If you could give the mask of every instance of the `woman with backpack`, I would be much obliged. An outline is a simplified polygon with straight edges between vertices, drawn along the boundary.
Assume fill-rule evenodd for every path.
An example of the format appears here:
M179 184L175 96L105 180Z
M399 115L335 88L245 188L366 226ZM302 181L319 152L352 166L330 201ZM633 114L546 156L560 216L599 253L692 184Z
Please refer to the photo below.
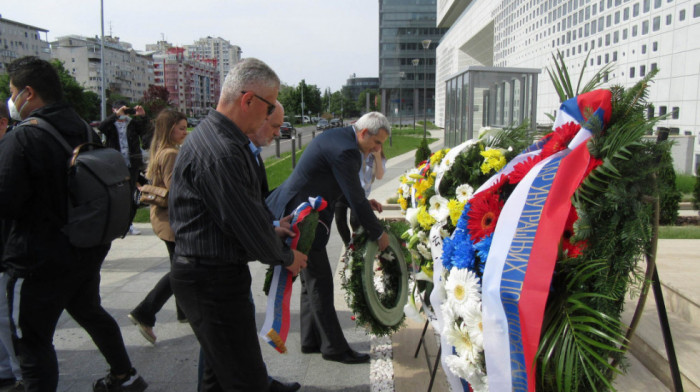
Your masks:
M180 147L187 135L187 119L185 115L175 110L169 109L164 109L158 115L155 121L155 129L150 148L150 157L146 173L151 185L166 189L170 188L174 164ZM143 337L154 345L157 338L153 331L156 320L155 316L172 294L168 272L163 276L146 297L127 317L137 326ZM171 264L175 248L174 235L168 219L168 208L151 204L150 209L150 220L155 234L165 242ZM176 302L177 319L181 322L187 322L186 317Z

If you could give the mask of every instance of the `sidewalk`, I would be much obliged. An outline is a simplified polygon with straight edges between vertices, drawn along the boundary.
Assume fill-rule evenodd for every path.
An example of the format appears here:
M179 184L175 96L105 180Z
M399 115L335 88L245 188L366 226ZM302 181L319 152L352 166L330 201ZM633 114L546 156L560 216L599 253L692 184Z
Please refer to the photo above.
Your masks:
M177 322L172 297L158 315L154 331L158 338L156 346L150 345L139 333L126 316L142 299L169 267L165 245L153 233L149 224L136 224L143 234L114 241L112 248L103 266L101 290L104 307L110 312L120 325L126 346L134 366L149 384L148 392L192 392L196 390L197 363L199 347L189 325ZM372 364L346 365L323 360L320 354L301 354L299 342L299 298L300 282L294 284L291 302L292 323L287 344L289 353L282 355L261 341L262 352L270 374L277 379L288 382L296 381L302 384L301 392L340 391L374 391L371 379L380 375L371 375ZM64 313L57 326L54 342L59 360L60 377L58 391L91 391L92 382L106 374L108 366L85 331ZM406 327L392 336L393 368L388 377L393 375L395 390L399 392L427 391L429 375L426 359L422 349L417 358L413 357L423 325L407 321ZM399 184L398 177L413 166L414 151L388 160L385 178L375 181L371 197L386 205L386 199L394 196ZM334 276L335 303L344 332L353 349L363 352L370 352L371 340L362 329L356 328L344 299L337 272ZM629 374L616 380L617 389L625 391L650 390L666 390L639 362L631 357ZM266 266L259 263L250 263L257 324L262 325L266 302L262 287ZM338 260L342 250L342 243L333 226L328 251L330 260ZM442 369L438 368L436 379L432 392L445 392L449 390ZM432 328L427 331L428 359L433 364L437 350ZM659 266L662 276L674 272L675 264L659 253ZM442 147L442 131L432 131L440 140L430 146L432 152ZM379 217L401 216L399 209L387 208Z

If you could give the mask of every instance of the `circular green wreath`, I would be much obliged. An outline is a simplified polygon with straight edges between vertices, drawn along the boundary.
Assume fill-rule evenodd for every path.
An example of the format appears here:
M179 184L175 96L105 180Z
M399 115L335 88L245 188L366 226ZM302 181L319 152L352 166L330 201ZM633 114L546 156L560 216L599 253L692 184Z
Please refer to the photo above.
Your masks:
M353 313L358 324L364 326L373 334L379 336L388 335L400 329L405 318L403 308L407 301L408 291L408 273L405 259L408 255L406 249L397 239L396 234L404 231L408 228L405 222L383 222L389 235L389 247L384 251L379 253L376 241L369 241L366 232L362 231L356 233L343 261L348 264L349 275L344 269L343 274L343 287L346 291L346 300ZM379 292L374 285L374 280L377 271L382 271L381 277L384 288L383 292ZM373 267L378 264L377 270Z

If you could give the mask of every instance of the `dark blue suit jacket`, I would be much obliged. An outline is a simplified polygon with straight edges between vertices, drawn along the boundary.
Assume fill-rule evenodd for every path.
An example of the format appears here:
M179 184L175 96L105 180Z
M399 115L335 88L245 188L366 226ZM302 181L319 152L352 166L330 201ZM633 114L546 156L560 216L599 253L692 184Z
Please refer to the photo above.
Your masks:
M328 207L320 213L320 218L329 228L332 222L335 202L343 194L361 224L368 232L371 239L378 239L384 230L371 208L361 184L359 174L362 162L362 155L359 149L353 126L328 130L315 137L307 147L294 170L288 179L271 193L266 202L275 217L280 218L287 214L310 197L321 196L328 202Z

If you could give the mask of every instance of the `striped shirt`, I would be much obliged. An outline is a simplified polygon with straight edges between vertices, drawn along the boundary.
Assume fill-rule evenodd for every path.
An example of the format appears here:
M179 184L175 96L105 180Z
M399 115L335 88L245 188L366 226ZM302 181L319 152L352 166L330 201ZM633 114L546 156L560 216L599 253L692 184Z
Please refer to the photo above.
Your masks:
M171 226L175 234L176 250L178 255L206 260L210 263L237 264L255 260L274 265L278 264L291 265L293 261L293 253L275 233L262 200L259 181L256 172L256 164L249 148L249 139L231 120L212 109L208 115L187 138L179 153L175 164L169 198L169 217Z

